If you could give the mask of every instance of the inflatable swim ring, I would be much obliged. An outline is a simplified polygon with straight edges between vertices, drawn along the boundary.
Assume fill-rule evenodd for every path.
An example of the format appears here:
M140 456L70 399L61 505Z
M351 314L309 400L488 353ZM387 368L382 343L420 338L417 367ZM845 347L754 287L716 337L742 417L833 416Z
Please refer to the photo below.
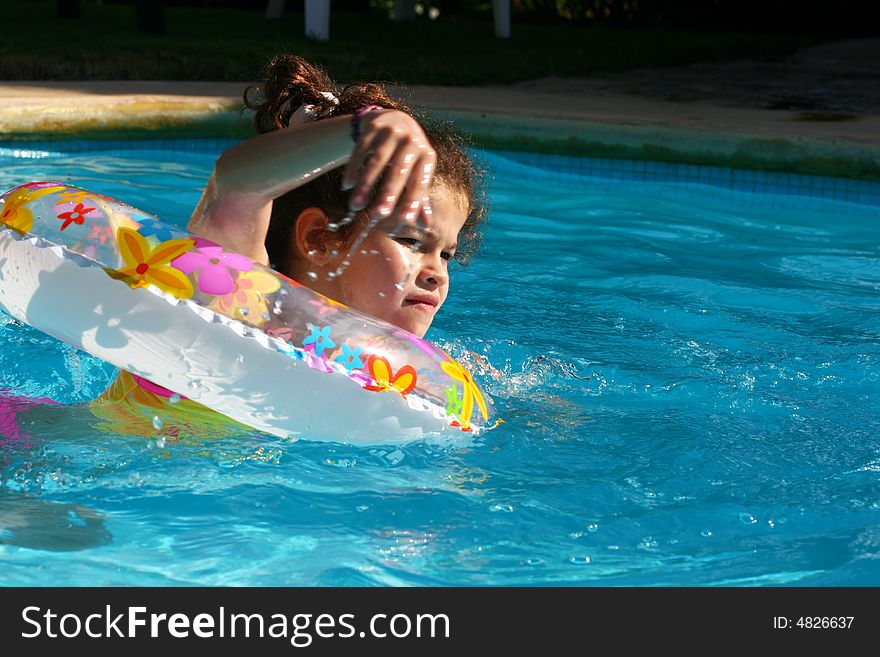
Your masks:
M111 198L61 183L32 182L0 194L0 307L15 318L125 370L126 382L172 404L184 397L243 424L275 435L366 444L409 440L443 430L474 432L491 425L491 403L465 368L433 345L395 326L344 306L266 267Z

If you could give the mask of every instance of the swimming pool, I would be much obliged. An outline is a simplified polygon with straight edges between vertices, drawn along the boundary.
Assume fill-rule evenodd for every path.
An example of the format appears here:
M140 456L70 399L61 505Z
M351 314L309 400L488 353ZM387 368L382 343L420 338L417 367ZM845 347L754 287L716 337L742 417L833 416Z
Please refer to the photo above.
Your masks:
M428 336L466 363L471 351L485 356L504 377L480 376L506 423L470 442L362 448L249 434L192 445L109 435L88 412L74 406L47 416L7 413L3 430L19 435L0 451L0 583L7 585L823 585L880 585L880 183L700 167L499 152L479 152L492 170L492 215L483 256L453 274L452 295ZM115 197L176 223L185 223L217 155L228 143L219 141L6 144L0 151L0 189L35 179L58 179ZM4 393L76 404L98 395L115 374L111 367L0 315L0 387Z

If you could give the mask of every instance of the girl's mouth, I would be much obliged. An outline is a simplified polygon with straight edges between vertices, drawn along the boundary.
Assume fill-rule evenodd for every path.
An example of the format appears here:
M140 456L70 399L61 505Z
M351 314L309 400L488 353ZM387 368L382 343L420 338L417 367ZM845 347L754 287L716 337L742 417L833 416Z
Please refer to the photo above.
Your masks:
M425 295L419 295L405 299L403 303L403 307L413 306L425 312L433 313L439 305L439 299L433 295L427 294Z

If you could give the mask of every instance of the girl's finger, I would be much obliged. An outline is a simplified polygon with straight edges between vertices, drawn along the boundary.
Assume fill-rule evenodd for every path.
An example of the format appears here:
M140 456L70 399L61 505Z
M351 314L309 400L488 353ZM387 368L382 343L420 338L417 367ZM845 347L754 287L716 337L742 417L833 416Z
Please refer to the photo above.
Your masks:
M389 214L391 210L397 206L397 214L404 213L405 208L397 203L397 200L403 192L413 184L412 175L418 162L420 151L417 141L403 140L392 157L383 176L382 187L377 197L381 200L377 203L376 212L380 214ZM412 209L417 211L417 206Z
M431 202L429 196L425 196L422 200L420 210L417 219L421 224L421 228L427 228L431 226L432 222L432 216L433 212Z
M404 193L397 206L401 218L408 223L415 223L420 215L420 209L428 198L433 180L433 174L436 161L436 155L432 148L425 148L416 162L411 173Z
M343 174L341 185L341 189L344 191L352 189L357 181L358 175L365 159L370 154L369 145L372 141L372 136L366 136L362 135L360 139L356 144L352 152Z
M358 169L360 176L349 197L349 209L356 211L366 206L370 191L382 173L395 150L395 145L389 133L383 132L378 133L367 145L367 149L359 159Z
M360 170L364 160L370 154L372 147L372 143L378 134L375 130L371 130L372 125L370 112L361 118L362 127L362 131L349 158L349 160L344 172L341 186L343 190L351 189L356 184ZM390 135L391 131L387 128L382 132L386 132Z

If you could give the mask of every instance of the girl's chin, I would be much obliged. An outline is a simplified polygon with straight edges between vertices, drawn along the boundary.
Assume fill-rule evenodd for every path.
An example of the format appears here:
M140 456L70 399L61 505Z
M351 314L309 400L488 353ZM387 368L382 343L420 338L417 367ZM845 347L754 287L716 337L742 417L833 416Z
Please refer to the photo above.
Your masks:
M430 326L430 322L426 322L423 318L418 318L398 317L396 321L390 322L420 338L423 338Z

